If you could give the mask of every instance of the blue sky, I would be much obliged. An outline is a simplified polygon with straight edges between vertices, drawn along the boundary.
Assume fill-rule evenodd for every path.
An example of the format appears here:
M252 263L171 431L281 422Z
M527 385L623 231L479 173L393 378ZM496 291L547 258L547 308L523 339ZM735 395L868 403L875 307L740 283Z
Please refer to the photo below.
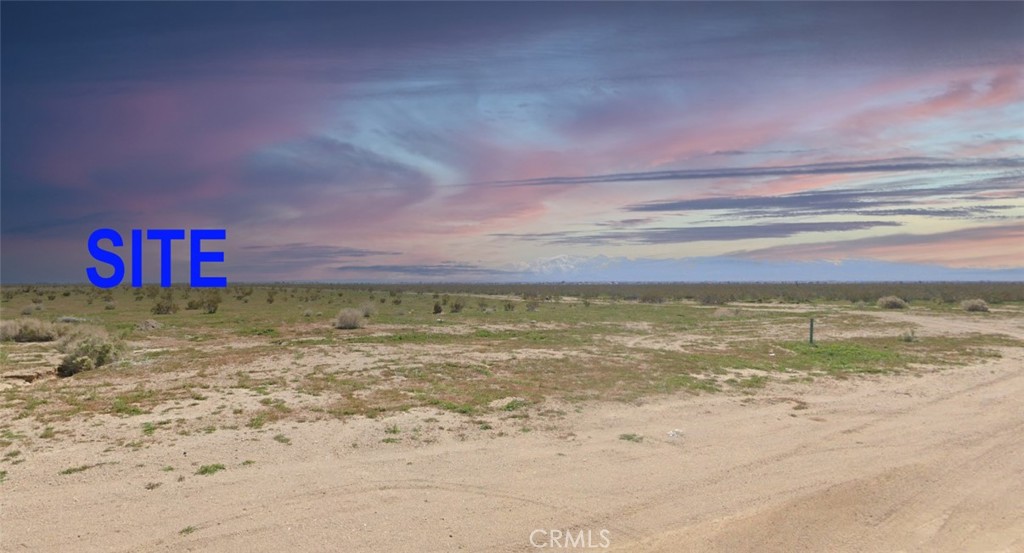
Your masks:
M90 260L84 243L94 228L226 228L224 271L232 281L700 280L1024 279L1024 3L603 3L599 4L123 3L4 3L2 9L2 202L0 276L5 281L83 282ZM187 247L175 250L175 279L186 279ZM147 246L146 281L157 279L155 247Z

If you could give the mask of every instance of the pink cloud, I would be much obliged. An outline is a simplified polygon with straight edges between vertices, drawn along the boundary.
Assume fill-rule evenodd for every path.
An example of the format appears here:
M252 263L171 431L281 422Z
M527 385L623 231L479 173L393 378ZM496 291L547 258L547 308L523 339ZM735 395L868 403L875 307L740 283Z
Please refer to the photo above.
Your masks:
M670 122L614 148L602 150L601 156L623 162L631 170L690 166L710 152L737 150L748 151L769 150L778 143L801 144L821 152L786 154L776 158L779 165L833 160L836 152L844 152L851 144L856 145L860 156L924 155L928 152L914 151L915 141L878 137L885 131L907 132L902 126L942 118L966 116L992 109L1000 109L1024 101L1024 83L1021 70L1015 67L946 70L880 79L843 90L809 89L773 99L768 110L761 104L707 104L699 114L665 112L664 118ZM941 89L922 100L912 101L905 98Z
M1021 71L1015 68L1003 68L991 73L971 73L947 82L943 92L918 101L895 103L860 110L841 121L835 130L839 132L851 132L873 137L882 132L918 122L965 115L984 110L1001 108L1024 101L1024 90ZM908 83L905 88L892 91L906 93L936 87L935 79L927 77L916 83Z
M1010 268L1021 267L1024 259L1024 224L1010 224L998 226L976 227L931 234L914 234L904 233L842 241L811 244L793 244L737 253L746 257L765 259L806 261L815 260L876 259L899 262L938 264L950 267L995 268Z
M985 141L963 144L955 150L955 155L962 157L977 157L1000 156L1012 153L1019 153L1024 147L1024 140L1016 139L997 139Z
M1002 70L988 82L987 91L979 100L979 104L986 107L993 106L999 107L1020 102L1024 97L1024 72L1018 68Z

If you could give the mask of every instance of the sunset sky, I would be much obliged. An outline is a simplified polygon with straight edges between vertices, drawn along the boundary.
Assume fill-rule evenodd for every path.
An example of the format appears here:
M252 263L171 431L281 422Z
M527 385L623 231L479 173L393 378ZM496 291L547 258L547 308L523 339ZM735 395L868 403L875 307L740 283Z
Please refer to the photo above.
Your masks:
M206 271L235 281L883 280L1024 279L1024 3L414 4L290 3L2 3L2 282L86 282L87 238L95 228L225 228L227 261ZM187 280L187 246L176 245L174 280ZM156 242L147 243L146 281L157 280Z

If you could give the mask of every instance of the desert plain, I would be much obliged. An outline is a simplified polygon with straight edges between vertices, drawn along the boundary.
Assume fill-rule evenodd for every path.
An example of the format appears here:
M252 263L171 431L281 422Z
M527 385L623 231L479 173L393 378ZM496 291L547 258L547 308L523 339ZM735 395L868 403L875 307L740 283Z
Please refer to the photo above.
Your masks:
M96 289L83 286L4 286L0 397L0 551L495 551L598 550L648 552L709 551L1024 551L1024 308L1019 284L771 286L295 285L230 286L227 290ZM57 376L85 342L110 346L109 360L79 364L71 377ZM357 328L335 328L341 310L358 311ZM892 310L876 300L890 293L908 301ZM965 310L963 299L987 299L986 310Z

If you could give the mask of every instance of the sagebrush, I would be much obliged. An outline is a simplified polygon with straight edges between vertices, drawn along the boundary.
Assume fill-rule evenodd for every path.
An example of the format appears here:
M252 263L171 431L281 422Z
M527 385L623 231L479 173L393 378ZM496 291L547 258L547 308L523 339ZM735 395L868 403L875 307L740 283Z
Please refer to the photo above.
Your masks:
M43 342L56 340L62 334L63 328L52 323L33 318L23 318L12 320L7 320L0 322L0 339L5 341L26 342Z
M969 299L971 300L966 300L961 303L961 307L966 311L971 312L988 312L989 308L988 303L981 299Z
M896 296L886 296L878 299L877 303L878 307L885 309L904 309L908 307L907 302Z
M334 327L338 329L356 329L362 327L364 316L362 310L351 308L345 308L340 311L337 316L334 323Z
M114 362L119 358L123 350L123 344L118 340L113 339L104 329L97 327L79 327L72 332L65 336L58 344L58 350L65 354L63 360L56 370L59 377L67 377Z

